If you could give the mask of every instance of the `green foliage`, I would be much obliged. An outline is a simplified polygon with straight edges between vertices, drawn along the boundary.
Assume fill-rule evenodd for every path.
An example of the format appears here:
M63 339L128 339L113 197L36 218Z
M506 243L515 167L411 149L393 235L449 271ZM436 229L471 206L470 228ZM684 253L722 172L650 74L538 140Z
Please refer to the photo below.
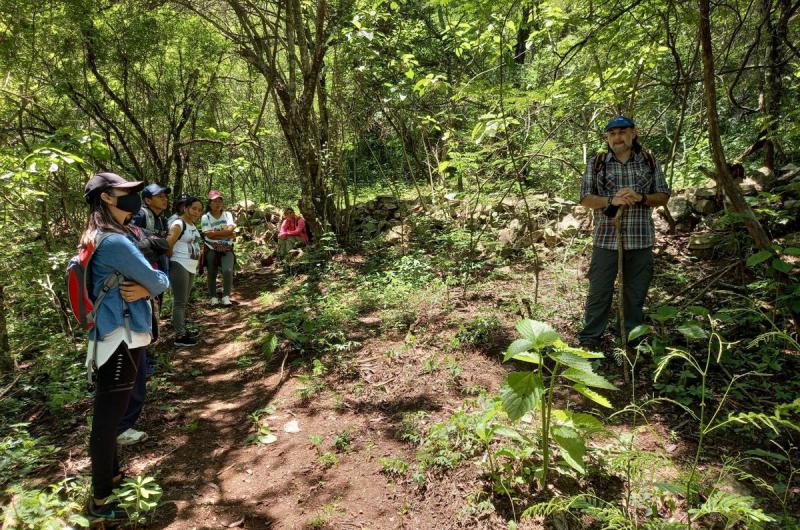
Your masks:
M60 485L54 485L49 492L36 489L28 490L16 487L9 490L12 499L6 506L4 512L5 527L26 530L61 530L65 528L76 527L89 528L89 521L82 513L83 507L81 502L73 498L64 499L59 493Z
M405 460L395 457L380 458L381 472L389 476L398 477L403 477L408 473L410 466Z
M296 377L301 383L302 386L298 389L298 393L302 399L306 400L311 399L314 395L323 390L325 386L324 379L327 369L323 363L318 359L314 359L310 374L303 374Z
M15 424L10 426L12 431L0 440L0 487L4 487L25 478L38 469L53 462L53 457L57 450L55 446L48 444L45 437L32 437L28 430L29 424ZM47 494L43 494L43 498L47 498Z
M334 436L333 442L334 446L338 452L346 453L350 451L352 442L352 435L350 431L346 430L338 433Z
M550 465L549 445L552 439L559 446L561 458L573 469L579 473L585 473L584 461L587 427L595 423L591 417L553 408L554 391L557 385L569 387L602 407L611 408L611 403L593 388L616 390L614 386L604 378L593 371L590 359L603 358L601 354L570 347L561 341L556 331L546 323L530 320L522 320L517 323L517 330L523 337L510 344L503 361L514 360L535 365L535 369L531 371L513 372L509 374L501 391L503 408L512 420L518 420L535 409L541 412L541 431L539 444L543 453L543 464L539 479L542 487L546 487Z
M499 320L496 316L479 316L462 324L456 336L460 342L477 347L482 347L490 345L501 329L501 324Z
M148 522L152 518L161 498L163 494L162 488L158 484L153 477L147 476L138 476L134 478L126 478L119 487L114 490L111 499L116 500L121 508L124 509L130 521L136 524L143 524Z

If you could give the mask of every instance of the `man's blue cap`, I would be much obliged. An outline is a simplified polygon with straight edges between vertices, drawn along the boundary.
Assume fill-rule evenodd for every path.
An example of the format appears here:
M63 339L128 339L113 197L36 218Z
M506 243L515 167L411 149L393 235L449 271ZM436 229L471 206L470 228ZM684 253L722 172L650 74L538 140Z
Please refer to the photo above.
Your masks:
M162 193L169 194L171 193L171 188L167 187L163 187L156 183L152 183L144 188L142 192L142 198L150 198L154 196L158 195Z
M629 118L622 115L620 115L613 118L609 121L605 127L604 131L606 132L614 128L634 128L635 124L633 120Z

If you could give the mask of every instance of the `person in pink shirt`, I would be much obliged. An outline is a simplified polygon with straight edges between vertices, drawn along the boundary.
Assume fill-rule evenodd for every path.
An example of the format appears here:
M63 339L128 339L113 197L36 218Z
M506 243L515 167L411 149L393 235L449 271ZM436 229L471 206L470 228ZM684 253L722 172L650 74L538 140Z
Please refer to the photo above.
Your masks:
M284 209L284 218L279 228L277 255L280 259L286 257L289 251L298 247L307 245L309 241L306 229L305 221L302 217L295 214L292 208L288 207Z

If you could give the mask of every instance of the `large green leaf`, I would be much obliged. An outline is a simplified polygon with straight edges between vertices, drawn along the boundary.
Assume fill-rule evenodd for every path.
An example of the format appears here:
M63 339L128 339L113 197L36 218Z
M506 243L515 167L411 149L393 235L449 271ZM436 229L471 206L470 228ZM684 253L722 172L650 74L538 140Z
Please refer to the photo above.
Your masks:
M561 350L548 353L551 358L573 369L585 372L591 372L592 370L591 364L588 360L569 352Z
M571 467L582 474L586 473L583 464L583 458L585 454L585 443L578 432L570 427L564 426L554 426L552 432L552 436L561 449L561 456L567 463Z
M574 413L572 416L572 421L576 427L583 431L586 434L591 434L604 431L606 430L601 420L590 414L584 413Z
M520 353L513 356L512 355L512 359L530 363L538 365L541 364L541 356L537 353L529 352L524 353Z
M708 338L708 332L704 329L698 324L694 322L687 322L682 324L677 328L680 333L684 335L687 339L692 340L702 340Z
M508 376L500 392L503 408L512 420L516 420L522 417L529 411L536 407L541 400L543 392L543 384L541 378L537 373L531 372L512 372Z
M675 317L678 313L678 309L672 306L659 306L655 311L650 313L650 317L658 322L663 323Z
M532 347L538 350L551 345L560 338L558 334L549 324L539 321L527 319L517 322L516 328L521 335L532 343Z
M584 384L591 387L600 388L610 390L618 390L615 386L602 376L591 371L587 372L574 369L566 369L561 375L566 378L575 382Z
M578 383L572 386L576 391L580 393L594 402L604 407L609 408L613 408L611 402L606 398L600 394L589 388L583 383Z
M651 326L645 324L641 324L632 329L628 336L628 340L632 341L638 338L647 334L652 333L653 329Z
M554 347L561 351L565 351L572 354L582 358L589 359L595 359L604 358L603 354L599 352L595 352L573 347L568 345L562 341L559 340L554 343Z
M503 361L504 363L516 355L521 353L528 352L532 348L533 344L530 340L523 338L514 341L508 348L506 352Z
M774 255L770 250L762 250L748 257L746 261L746 266L752 267L767 260Z
M772 268L780 272L787 274L792 271L792 265L786 262L779 258L775 258L771 264Z

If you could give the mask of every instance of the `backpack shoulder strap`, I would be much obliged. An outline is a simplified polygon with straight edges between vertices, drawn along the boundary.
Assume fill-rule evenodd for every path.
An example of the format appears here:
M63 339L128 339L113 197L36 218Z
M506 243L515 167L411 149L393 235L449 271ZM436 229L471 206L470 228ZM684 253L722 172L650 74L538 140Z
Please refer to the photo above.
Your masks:
M607 153L601 151L596 153L592 166L595 173L597 173L605 168L605 159Z
M182 218L178 217L179 218L175 219L181 223L181 230L178 237L176 241L180 240L185 232L187 228L187 224L186 223Z
M641 152L651 170L655 170L656 165L656 161L654 156L651 151L650 151L642 147Z
M155 231L155 214L147 206L143 206L142 211L144 212L145 220L145 228L151 232Z

